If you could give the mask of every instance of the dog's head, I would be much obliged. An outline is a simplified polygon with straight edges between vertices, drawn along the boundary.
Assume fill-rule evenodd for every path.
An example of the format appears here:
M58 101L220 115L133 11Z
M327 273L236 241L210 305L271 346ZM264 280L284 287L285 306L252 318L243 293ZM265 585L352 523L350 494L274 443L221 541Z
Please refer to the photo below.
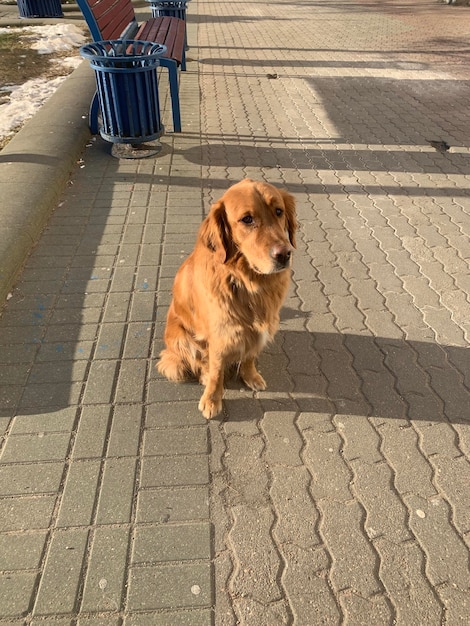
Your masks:
M295 200L288 192L263 182L256 182L250 179L246 179L230 187L221 199L213 205L201 228L200 235L204 244L213 251L219 261L225 263L238 254L242 254L253 271L262 274L271 274L289 268L293 249L296 244L297 221L295 211Z

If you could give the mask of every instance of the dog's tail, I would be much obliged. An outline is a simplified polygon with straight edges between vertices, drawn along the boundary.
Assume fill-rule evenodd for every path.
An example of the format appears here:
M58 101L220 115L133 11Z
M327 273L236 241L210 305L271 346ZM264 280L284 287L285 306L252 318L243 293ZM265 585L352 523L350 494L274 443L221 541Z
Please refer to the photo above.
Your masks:
M158 371L169 380L175 382L180 382L188 379L189 369L179 354L169 349L165 349L160 352L158 363L156 365Z
M172 337L171 341L167 341L167 347L161 351L156 367L161 374L171 381L180 382L192 377L199 380L206 368L204 356L205 350L183 327L173 327L173 333L177 328L177 335Z

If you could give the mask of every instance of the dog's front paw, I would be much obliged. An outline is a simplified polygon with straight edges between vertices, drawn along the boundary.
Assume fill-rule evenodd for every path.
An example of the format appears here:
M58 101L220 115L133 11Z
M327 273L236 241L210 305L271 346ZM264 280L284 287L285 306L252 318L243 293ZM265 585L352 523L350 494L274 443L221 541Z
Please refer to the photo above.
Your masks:
M209 394L205 392L202 396L199 403L199 409L202 413L205 418L209 420L219 414L222 410L222 398L216 398L213 394Z
M266 389L267 385L263 377L257 372L250 376L243 379L247 386L255 391L260 391Z
M255 391L260 391L266 389L267 385L264 379L261 375L257 370L255 363L253 359L250 359L240 364L240 375L245 384L250 388Z

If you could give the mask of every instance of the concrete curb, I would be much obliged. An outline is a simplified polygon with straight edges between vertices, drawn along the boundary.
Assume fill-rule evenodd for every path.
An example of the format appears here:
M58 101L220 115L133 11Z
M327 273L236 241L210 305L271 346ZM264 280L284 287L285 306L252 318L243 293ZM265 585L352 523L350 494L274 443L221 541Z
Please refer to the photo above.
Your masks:
M87 62L82 62L78 68L71 74L31 120L18 133L0 153L0 187L2 191L0 201L0 303L4 302L20 270L57 204L72 171L90 135L88 124L88 110L95 87L94 76Z

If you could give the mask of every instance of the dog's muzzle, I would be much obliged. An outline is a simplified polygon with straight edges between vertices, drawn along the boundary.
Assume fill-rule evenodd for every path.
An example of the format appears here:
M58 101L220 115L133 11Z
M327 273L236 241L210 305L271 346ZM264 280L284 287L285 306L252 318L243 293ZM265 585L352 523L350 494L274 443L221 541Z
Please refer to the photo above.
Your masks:
M289 266L292 255L292 247L280 244L272 247L270 251L270 255L274 263L274 271L279 271L284 269Z

